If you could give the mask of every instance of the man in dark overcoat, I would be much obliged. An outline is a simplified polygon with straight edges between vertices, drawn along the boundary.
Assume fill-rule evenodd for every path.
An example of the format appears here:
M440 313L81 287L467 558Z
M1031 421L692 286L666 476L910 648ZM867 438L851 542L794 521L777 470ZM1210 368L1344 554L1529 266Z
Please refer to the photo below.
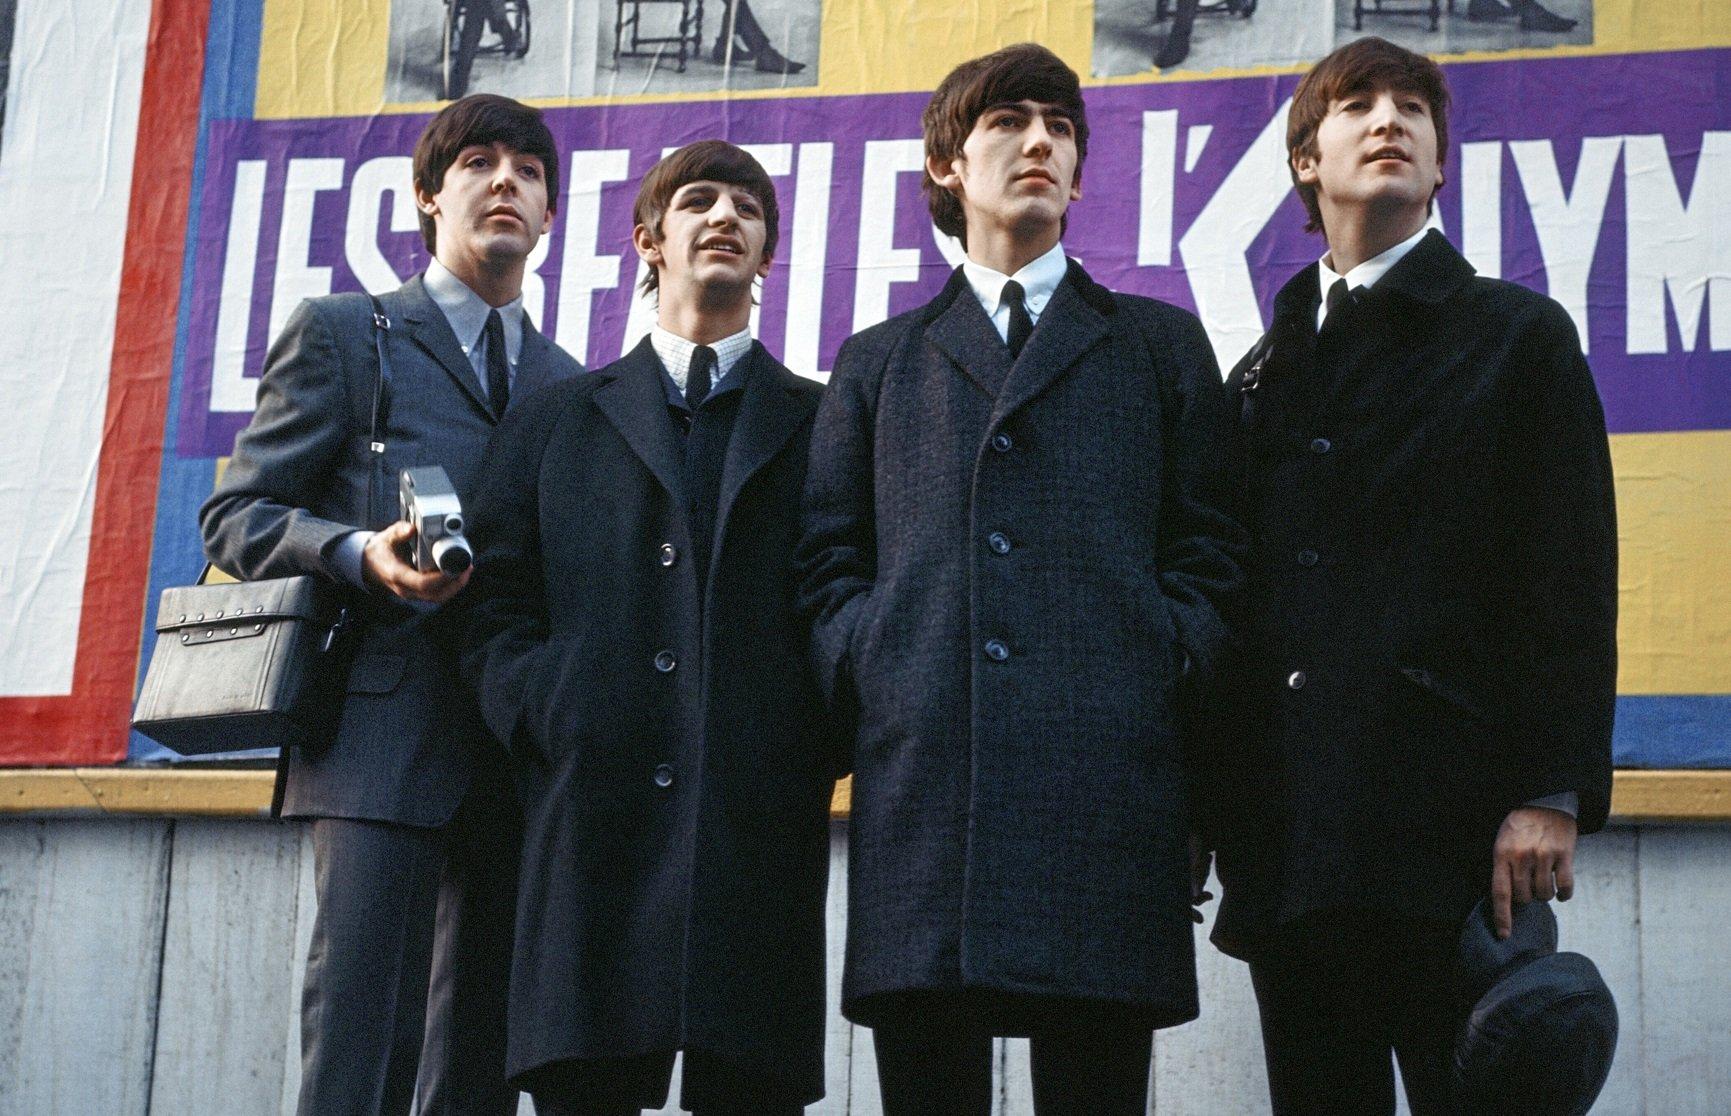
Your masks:
M624 359L544 393L498 432L473 520L477 559L464 656L489 726L509 747L527 818L510 1010L509 1072L533 1095L540 1116L611 1116L664 1105L675 1055L683 1051L681 1104L697 1113L788 1116L822 1095L828 812L835 772L791 576L809 437L820 387L787 371L748 332L754 283L767 273L778 238L774 186L754 157L727 142L702 141L670 154L645 177L636 202L634 239L658 299L656 328Z
M1224 699L1239 715L1216 767L1223 900L1214 940L1251 963L1276 1113L1394 1112L1393 1051L1414 1113L1450 1113L1450 1053L1462 1016L1451 977L1462 924L1478 897L1490 893L1505 936L1512 902L1570 897L1575 836L1603 825L1609 801L1615 672L1616 541L1612 479L1603 412L1569 315L1553 301L1511 283L1482 278L1426 220L1447 150L1447 87L1435 63L1380 39L1360 39L1323 60L1299 85L1288 122L1292 175L1329 252L1278 292L1271 331L1232 374L1247 438L1247 522L1252 535L1244 658Z
M442 465L462 499L472 496L482 453L500 415L541 385L577 374L582 366L532 327L520 296L526 260L554 214L559 165L552 137L538 111L505 98L477 94L438 113L417 142L412 166L423 237L434 258L425 274L382 296L391 379L382 396L382 455L369 447L380 364L372 305L363 293L309 299L295 311L267 357L256 411L201 518L207 557L228 573L247 579L315 575L351 588L348 606L362 621L338 722L331 740L283 750L273 811L311 821L318 901L302 1004L302 1068L299 1110L304 1116L397 1114L487 1113L514 1116L519 1098L504 1079L505 1006L518 834L517 810L493 745L457 678L454 659L435 635L446 603L467 579L419 571L399 553L413 532L397 518L397 474L402 467Z
M1187 861L1185 690L1211 674L1227 637L1220 604L1239 582L1240 531L1229 511L1231 412L1201 324L1174 306L1106 291L1064 255L1059 238L1087 147L1086 115L1075 73L1046 49L1027 43L964 64L943 81L926 110L927 192L936 226L963 239L968 259L932 303L860 333L844 345L818 414L805 502L802 597L813 616L820 682L855 715L844 1013L873 1028L886 1113L989 1113L991 1036L1030 1035L1035 1103L1039 1112L1143 1113L1152 1030L1197 1014Z

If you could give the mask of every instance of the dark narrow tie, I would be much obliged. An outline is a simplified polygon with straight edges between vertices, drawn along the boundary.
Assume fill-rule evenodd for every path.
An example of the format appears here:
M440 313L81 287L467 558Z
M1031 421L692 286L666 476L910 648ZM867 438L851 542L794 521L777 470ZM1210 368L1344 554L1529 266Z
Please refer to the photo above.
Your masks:
M688 405L694 414L709 395L712 384L712 370L718 358L713 348L705 345L699 345L693 350L685 387L685 397Z
M502 419L508 406L510 389L509 367L501 315L496 308L489 312L484 331L486 341L487 391L495 416Z
M1020 283L1012 280L1006 282L1002 290L1001 301L1009 304L1010 314L1007 335L1007 343L1013 359L1019 356L1033 329L1033 323L1025 304L1024 291Z
M1323 318L1322 328L1326 328L1336 320L1336 314L1344 304L1355 303L1365 288L1349 291L1346 278L1338 278L1330 287L1325 298L1326 311Z

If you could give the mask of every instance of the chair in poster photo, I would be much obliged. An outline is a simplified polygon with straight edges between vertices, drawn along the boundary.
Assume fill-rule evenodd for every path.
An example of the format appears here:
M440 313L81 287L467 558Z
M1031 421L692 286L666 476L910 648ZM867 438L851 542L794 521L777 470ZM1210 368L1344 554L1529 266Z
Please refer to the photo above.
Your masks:
M478 55L494 55L515 59L522 59L529 49L531 38L530 0L445 0L446 10L442 43L441 90L443 99L456 100L467 94L473 63ZM484 35L490 27L495 40L483 44Z
M1466 15L1471 22L1493 22L1518 19L1521 30L1564 33L1573 29L1578 21L1556 15L1535 0L1469 0ZM1415 7L1406 7L1390 4L1385 6L1384 0L1354 0L1354 31L1362 30L1365 15L1428 15L1432 33L1438 29L1442 5L1441 0L1430 0ZM1452 16L1456 10L1454 0L1447 0L1447 11Z
M613 54L615 70L621 57L659 57L661 47L673 47L677 72L685 73L687 60L702 56L704 9L703 0L617 0ZM806 63L793 61L779 52L753 14L749 0L724 0L718 35L711 52L711 61L719 65L751 64L759 71L783 74L798 74ZM642 34L642 7L678 3L680 14L676 34L658 36Z
M1156 0L1155 15L1156 24L1171 18L1172 24L1165 41L1154 60L1155 68L1166 69L1180 65L1189 54L1191 33L1195 19L1201 14L1221 14L1248 19L1254 14L1258 0L1214 0L1208 3L1197 0Z

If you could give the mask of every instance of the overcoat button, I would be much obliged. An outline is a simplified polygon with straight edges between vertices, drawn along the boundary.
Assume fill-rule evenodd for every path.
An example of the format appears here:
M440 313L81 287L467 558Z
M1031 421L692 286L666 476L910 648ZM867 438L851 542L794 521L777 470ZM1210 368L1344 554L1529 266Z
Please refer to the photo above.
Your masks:
M987 656L997 662L1006 661L1010 656L1010 652L1007 646L1001 641L994 639L986 642L984 649Z
M678 553L675 547L670 543L663 543L659 549L659 564L664 567L672 567L677 561Z
M1306 685L1307 679L1306 674L1302 671L1293 671L1286 682L1291 690L1301 690Z
M1311 441L1309 447L1311 452L1318 455L1323 455L1329 453L1332 448L1332 444L1328 438L1317 437Z
M1314 550L1306 549L1299 552L1297 559L1300 566L1307 568L1313 567L1319 562L1319 555Z
M663 788L670 787L674 781L674 775L672 767L666 763L656 766L653 776L654 781L657 786Z
M1001 431L993 435L991 442L993 449L1000 453L1007 453L1013 448L1014 442L1010 435Z
M1003 532L992 532L988 538L988 543L992 551L999 555L1007 555L1013 547L1009 539Z
M676 668L677 662L676 656L669 650L662 650L654 656L654 665L656 670L663 673L670 673Z

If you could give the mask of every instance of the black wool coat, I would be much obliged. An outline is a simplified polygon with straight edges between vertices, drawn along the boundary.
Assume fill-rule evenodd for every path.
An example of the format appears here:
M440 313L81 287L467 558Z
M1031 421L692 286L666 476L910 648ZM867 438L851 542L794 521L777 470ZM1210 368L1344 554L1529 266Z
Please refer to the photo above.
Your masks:
M556 1061L694 1049L734 1057L818 1098L822 1093L828 810L835 770L809 665L807 632L795 609L792 563L809 434L820 387L788 372L759 345L743 358L744 388L725 463L708 571L695 570L682 477L683 445L669 417L658 360L647 340L619 362L551 388L508 419L490 447L473 521L477 572L466 596L464 666L476 685L487 726L510 748L526 817L511 1001L508 1073L532 1087L534 1070Z
M1609 801L1616 658L1617 547L1611 467L1602 408L1570 318L1558 303L1514 284L1480 277L1440 234L1433 231L1357 302L1337 308L1319 339L1314 322L1320 296L1315 267L1304 269L1277 295L1272 330L1229 378L1235 395L1257 366L1247 438L1247 522L1252 534L1244 650L1228 702L1234 716L1216 773L1223 903L1214 939L1230 951L1247 954L1266 931L1312 911L1345 906L1413 917L1460 918L1489 887L1494 834L1510 808L1559 792L1577 792L1583 833L1603 825Z
M817 417L805 503L801 596L813 617L820 682L857 716L849 860L849 916L843 1010L869 1024L902 993L959 990L1076 998L1127 1006L1162 1026L1194 1017L1197 1001L1186 876L1187 788L1177 684L1186 659L1198 679L1212 672L1227 638L1219 604L1239 583L1240 532L1229 510L1230 408L1204 332L1194 317L1169 305L1104 290L1073 262L1015 363L959 270L934 302L858 334L844 345Z

